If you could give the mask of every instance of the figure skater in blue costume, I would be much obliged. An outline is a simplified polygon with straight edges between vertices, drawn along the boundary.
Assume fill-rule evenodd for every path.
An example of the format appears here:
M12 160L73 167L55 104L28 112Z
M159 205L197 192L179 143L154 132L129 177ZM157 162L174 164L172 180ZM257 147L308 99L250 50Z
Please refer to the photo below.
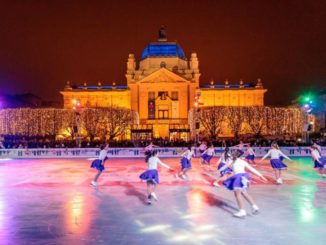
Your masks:
M187 179L187 171L191 169L192 168L191 163L192 156L193 158L195 154L195 147L193 146L188 146L188 149L184 152L181 154L182 158L180 162L181 167L181 171L176 173L176 177L180 177L183 179Z
M317 146L313 145L311 147L311 155L313 159L314 163L314 168L318 168L320 175L324 178L326 178L326 159L322 158L320 154L320 152Z
M157 196L154 191L155 191L156 187L159 183L159 179L158 170L157 171L158 164L168 169L171 169L171 167L162 162L161 161L158 157L158 152L155 150L153 150L147 159L148 169L139 176L141 180L146 182L147 184L147 192L148 196L147 203L150 204L152 203L152 198L156 201L158 200Z
M219 171L220 175L220 176L213 184L214 186L219 187L219 182L223 181L229 177L233 174L233 170L229 167L228 167L224 169L223 167L226 165L230 165L232 162L232 158L230 150L227 146L219 159L218 158L217 165L217 170ZM223 168L223 171L220 170Z
M234 191L235 196L239 209L239 211L233 214L235 217L244 218L247 214L244 208L242 197L243 196L250 204L252 208L252 213L254 214L258 213L259 209L251 195L247 191L250 181L249 174L244 170L247 169L259 177L264 181L267 181L265 177L255 169L251 166L244 160L240 158L240 152L235 152L232 156L232 162L224 166L224 167L219 170L223 172L226 168L232 167L234 174L222 183L229 190Z
M203 153L201 157L203 160L203 162L204 164L209 166L210 168L210 162L214 155L215 155L215 151L214 146L212 143Z
M98 159L94 160L91 165L91 168L95 168L97 170L97 174L95 176L93 181L91 181L91 185L95 187L99 186L98 185L97 180L98 182L98 179L104 170L105 169L104 165L106 160L107 160L108 148L109 150L109 144L107 144L102 146L101 146L100 150L101 149Z
M274 170L277 184L283 184L283 181L281 177L282 171L287 169L287 165L283 163L282 158L280 157L282 157L291 161L293 161L282 152L280 150L276 142L274 142L271 144L271 148L268 152L261 160L262 161L268 157L270 157L271 160L270 161L271 165Z
M249 145L246 151L246 155L247 154L245 158L248 162L248 163L253 165L254 166L256 165L255 160L255 153L252 147Z
M237 150L239 153L241 157L244 153L244 147L251 145L248 143L243 143L243 141L239 141L241 142L237 145L234 146L237 147Z

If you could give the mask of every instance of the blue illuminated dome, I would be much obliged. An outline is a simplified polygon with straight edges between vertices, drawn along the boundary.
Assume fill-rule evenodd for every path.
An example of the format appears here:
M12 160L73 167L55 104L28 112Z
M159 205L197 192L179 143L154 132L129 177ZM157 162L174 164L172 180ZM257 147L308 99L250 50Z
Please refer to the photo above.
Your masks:
M145 47L142 53L141 58L141 59L145 59L149 57L178 57L182 59L185 59L185 55L182 49L177 43L173 42L157 42L155 43L151 43Z

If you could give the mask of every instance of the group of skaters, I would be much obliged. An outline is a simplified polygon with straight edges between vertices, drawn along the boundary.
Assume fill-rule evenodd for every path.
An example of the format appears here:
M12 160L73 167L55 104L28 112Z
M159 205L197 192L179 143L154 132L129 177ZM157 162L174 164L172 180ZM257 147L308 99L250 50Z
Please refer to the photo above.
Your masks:
M283 184L282 175L282 170L287 169L287 165L282 161L285 159L292 161L289 157L284 154L279 148L276 142L273 142L269 151L256 164L255 160L256 156L254 151L250 144L241 142L232 148L226 147L216 163L218 176L212 185L220 188L221 184L229 190L234 192L239 211L234 213L234 217L244 218L247 214L244 208L242 197L251 205L253 214L259 213L259 209L252 196L248 193L248 189L250 181L250 177L246 170L248 170L257 176L265 183L267 180L260 172L253 167L267 158L270 158L270 162L275 174L276 184L280 185ZM181 154L180 167L179 171L174 170L168 165L162 162L159 157L159 152L154 148L158 147L151 143L145 149L145 161L148 167L147 170L140 174L139 178L147 184L147 203L151 204L153 200L157 201L158 198L155 192L156 188L159 183L158 165L175 172L175 178L188 179L187 172L192 169L191 159L196 156L196 147L191 145ZM108 154L109 144L102 146L98 159L92 161L91 168L98 169L94 179L91 183L92 186L97 187L97 182L104 169L105 162L108 158ZM318 169L322 177L326 178L326 158L322 156L321 147L314 143L311 147L311 155L314 162L314 167ZM200 155L201 163L204 168L208 167L211 171L210 163L215 154L215 149L213 144L208 145L203 141L198 148Z

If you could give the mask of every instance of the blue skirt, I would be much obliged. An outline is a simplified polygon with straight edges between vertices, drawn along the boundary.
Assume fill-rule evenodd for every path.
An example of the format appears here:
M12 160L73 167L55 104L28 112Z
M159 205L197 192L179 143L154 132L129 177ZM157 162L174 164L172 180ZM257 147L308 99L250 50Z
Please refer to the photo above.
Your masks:
M242 156L244 153L244 151L239 149L237 150L239 154L239 156Z
M245 159L253 161L255 159L255 155L247 155Z
M229 168L224 169L221 173L220 171L221 177L225 175L226 174L230 174L234 171L232 169L228 167ZM217 169L219 170L226 165L226 163L222 162L218 165Z
M234 191L232 190L240 189L244 191L249 187L249 182L250 184L249 177L248 173L240 173L235 175L234 175L223 182L223 185L228 189Z
M198 149L200 150L198 151L202 154L206 151L204 150Z
M270 162L273 169L285 169L287 168L287 164L286 166L282 161L283 160L277 159L271 159Z
M159 183L159 179L158 172L156 169L149 169L142 173L139 177L140 179L147 182L148 181L153 181L155 185Z
M185 169L191 169L191 167L192 169L191 162L188 158L184 157L183 157L180 162L182 170Z
M319 161L322 163L319 163L316 159L314 162L314 168L322 168L326 167L325 164L326 166L326 159L322 158L319 158Z
M210 164L210 160L211 160L213 156L211 155L210 155L205 154L201 156L202 159L209 164Z
M92 162L90 167L93 168L94 168L101 172L105 169L104 165L102 164L102 160L98 159L97 159ZM104 159L103 162L104 163L106 159Z

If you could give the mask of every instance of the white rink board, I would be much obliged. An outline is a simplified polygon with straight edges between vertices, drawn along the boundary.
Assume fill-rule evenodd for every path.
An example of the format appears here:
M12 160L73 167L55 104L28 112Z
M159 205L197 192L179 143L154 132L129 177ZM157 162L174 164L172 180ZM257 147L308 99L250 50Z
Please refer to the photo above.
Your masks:
M36 148L34 149L0 149L0 159L9 159L42 158L96 158L99 154L100 149L96 148ZM108 158L140 158L144 157L145 148L111 148L108 152ZM295 157L310 156L310 147L280 147L283 153L290 157ZM162 148L154 148L159 151L159 157L180 157L180 155L187 147L166 147ZM267 147L253 147L254 150L257 157L262 157L271 148ZM220 156L224 149L220 147L216 147L215 150L216 156ZM326 154L326 147L322 147L322 155L325 156ZM237 148L231 148L231 151L235 151ZM197 156L200 156L199 152L197 151Z

